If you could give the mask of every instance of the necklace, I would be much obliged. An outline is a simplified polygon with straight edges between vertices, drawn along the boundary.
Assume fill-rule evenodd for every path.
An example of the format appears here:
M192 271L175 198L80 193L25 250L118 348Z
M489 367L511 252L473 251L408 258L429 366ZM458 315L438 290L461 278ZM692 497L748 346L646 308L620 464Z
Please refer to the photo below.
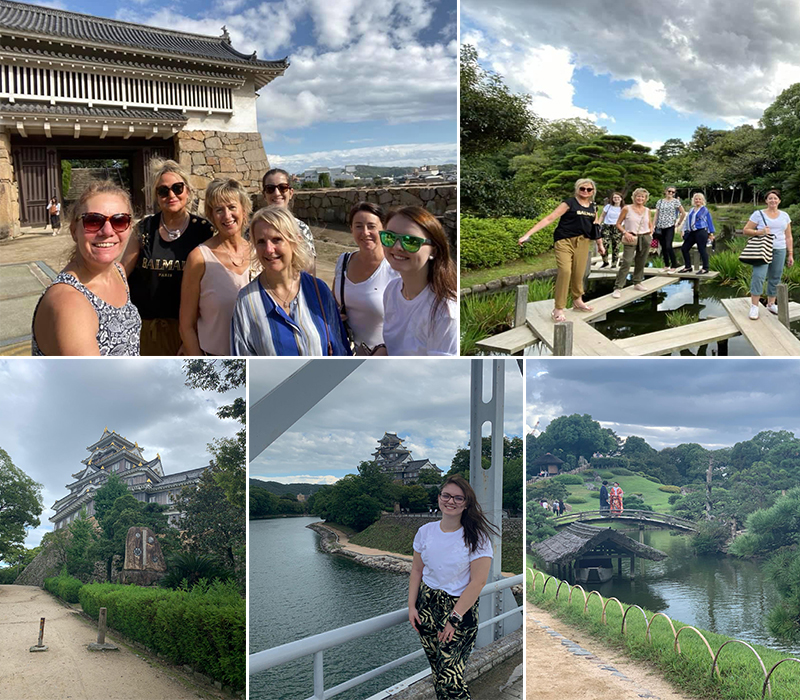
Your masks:
M229 250L226 250L230 260L235 267L241 267L244 261L245 255L246 254L242 253L238 261L234 256L233 252Z
M162 216L160 226L170 241L177 240L183 233L187 227L190 219L188 215L185 220L175 229L171 229L167 227L164 221L163 214Z
M273 297L280 303L281 307L288 311L290 308L292 302L298 293L294 291L294 283L296 278L291 280L288 290L288 293L285 298L280 297L277 292L273 287L269 286L267 290L269 294Z

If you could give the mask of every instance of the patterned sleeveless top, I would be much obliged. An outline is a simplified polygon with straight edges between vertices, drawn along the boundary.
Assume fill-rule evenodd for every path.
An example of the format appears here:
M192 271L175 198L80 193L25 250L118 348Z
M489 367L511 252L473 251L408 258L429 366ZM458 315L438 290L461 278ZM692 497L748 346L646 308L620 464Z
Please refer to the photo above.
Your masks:
M140 347L141 319L137 308L131 303L130 292L124 272L119 263L114 263L126 287L127 300L124 306L117 308L101 299L82 284L70 273L61 272L50 286L57 284L68 284L83 294L92 305L98 318L98 331L96 337L100 354L106 356L138 356ZM44 354L38 347L33 330L32 321L32 356L43 356ZM43 297L44 292L38 301L33 317L35 323L36 313Z

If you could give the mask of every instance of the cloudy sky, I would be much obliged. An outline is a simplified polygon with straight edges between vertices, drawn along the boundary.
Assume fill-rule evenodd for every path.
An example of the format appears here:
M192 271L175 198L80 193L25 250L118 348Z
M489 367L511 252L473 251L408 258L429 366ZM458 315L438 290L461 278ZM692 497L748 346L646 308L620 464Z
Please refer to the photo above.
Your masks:
M468 445L471 360L453 360L385 359L365 362L311 409L297 423L250 463L250 476L287 482L330 483L348 473L355 473L358 463L370 459L379 439L387 432L398 433L416 459L427 458L446 472L457 449ZM251 360L249 366L249 401L251 406L303 365L307 360ZM522 378L516 363L508 360L505 364L505 435L519 437L522 433ZM298 396L304 396L307 387L298 385ZM251 421L249 428L254 431L260 428ZM337 360L315 360L332 364Z
M757 121L767 107L781 91L800 80L800 4L795 0L704 0L698 3L691 0L575 0L567 3L562 0L496 0L489 4L478 0L461 0L461 41L476 46L483 64L501 74L511 89L533 95L533 111L548 119L587 117L612 133L632 135L642 143L656 148L670 137L688 139L699 124L721 129Z
M652 358L615 360L530 360L526 362L526 433L538 423L538 430L544 430L553 419L563 415L586 414L621 437L635 435L643 438L656 450L684 443L697 443L709 449L731 446L764 430L787 430L800 436L800 418L797 388L800 384L800 363L794 360L733 358L714 360Z
M89 455L85 448L98 440L106 427L142 447L144 456L151 460L160 454L165 473L174 473L207 465L210 457L205 446L215 438L233 436L240 426L235 421L221 420L215 415L218 407L245 393L243 389L223 395L185 387L181 360L133 359L71 359L29 360L0 358L0 444L16 466L42 485L44 507L39 528L29 531L26 547L37 547L43 534L52 529L50 505L67 494L66 485L74 480L71 475L84 466L79 463Z
M167 3L156 0L43 0L36 4L193 33L220 36L223 24L228 28L233 47L244 54L256 51L259 59L272 60L287 57L291 64L285 74L262 89L257 103L259 127L271 165L297 172L311 166L343 166L347 164L403 165L456 163L457 59L457 29L456 0L222 0L218 2L177 0Z

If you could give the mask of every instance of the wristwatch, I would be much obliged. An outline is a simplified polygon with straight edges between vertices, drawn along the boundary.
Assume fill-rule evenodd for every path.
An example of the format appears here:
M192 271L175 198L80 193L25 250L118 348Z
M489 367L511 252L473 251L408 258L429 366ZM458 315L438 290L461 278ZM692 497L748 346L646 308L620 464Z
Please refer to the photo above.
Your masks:
M453 609L450 614L448 620L453 628L458 628L463 621L463 616L458 613Z

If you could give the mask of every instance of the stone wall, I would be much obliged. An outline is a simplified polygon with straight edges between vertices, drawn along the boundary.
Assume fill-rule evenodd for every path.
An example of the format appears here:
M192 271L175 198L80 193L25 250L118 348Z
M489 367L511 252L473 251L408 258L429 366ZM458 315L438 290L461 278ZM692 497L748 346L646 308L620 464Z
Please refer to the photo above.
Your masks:
M20 230L20 215L18 186L14 178L13 167L11 158L10 139L9 134L0 132L0 240L6 239L19 234Z
M421 206L437 216L442 217L447 211L455 211L457 206L457 187L454 183L441 185L408 185L380 188L331 188L311 190L295 190L292 206L296 217L309 223L316 222L329 222L346 223L348 214L352 206L359 201L367 201L379 204L385 209L400 206L412 205Z
M261 191L261 179L270 166L264 149L261 136L258 132L248 133L230 133L214 131L180 131L175 138L175 158L190 174L191 184L198 193L199 199L197 211L202 214L204 209L205 190L208 184L216 177L227 177L239 180L251 195L258 195Z

